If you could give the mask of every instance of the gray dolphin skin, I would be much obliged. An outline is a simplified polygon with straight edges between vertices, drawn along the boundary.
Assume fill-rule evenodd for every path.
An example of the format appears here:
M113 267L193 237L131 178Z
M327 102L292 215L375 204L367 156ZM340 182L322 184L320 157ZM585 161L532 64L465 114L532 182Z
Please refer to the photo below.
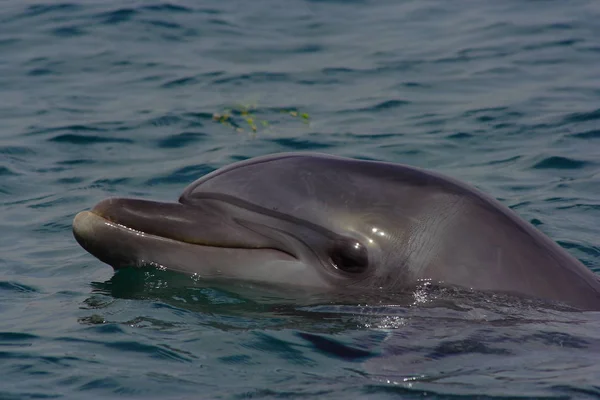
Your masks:
M177 203L163 203L137 199L113 198L102 201L91 210L78 213L73 222L74 237L90 253L116 269L152 265L208 278L232 278L270 283L302 286L334 291L405 291L425 282L483 291L506 292L539 299L560 302L584 310L600 310L600 281L596 275L558 245L501 203L466 184L440 174L404 165L352 159L313 153L282 153L242 161L215 171L199 179L186 188Z

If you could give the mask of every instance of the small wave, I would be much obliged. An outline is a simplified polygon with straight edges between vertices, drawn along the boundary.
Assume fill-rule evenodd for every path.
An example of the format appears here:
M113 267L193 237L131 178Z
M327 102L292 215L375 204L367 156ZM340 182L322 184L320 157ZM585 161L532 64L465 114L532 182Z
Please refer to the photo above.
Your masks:
M106 389L112 390L116 392L123 389L121 383L115 379L108 377L109 378L92 379L91 381L87 382L79 387L78 390L82 391L97 390L101 389L102 390L108 390Z
M81 202L84 196L78 196L68 195L62 196L54 195L49 197L49 200L45 201L38 202L33 204L29 204L27 207L32 209L51 208L60 205L72 204Z
M411 104L411 102L407 100L393 99L395 100L389 100L378 103L372 106L368 106L356 109L348 109L339 111L339 113L343 114L361 112L372 112L374 113L387 111L402 107Z
M18 38L2 38L4 39L0 39L0 46L11 46L16 44L22 41L22 39Z
M145 353L155 358L166 359L173 361L188 362L192 361L191 356L188 354L184 355L179 351L173 349L169 349L167 345L150 345L134 341L118 341L120 342L104 343L105 346L123 352Z
M64 131L77 132L103 132L108 130L104 128L87 125L70 125L66 126L53 127L40 129L31 128L27 135L34 135L48 133Z
M301 150L310 150L325 149L330 148L336 145L332 143L327 143L319 142L312 140L303 139L295 138L277 138L275 139L270 139L269 142L275 143L288 149Z
M322 335L304 332L297 332L297 336L298 336L312 344L315 349L328 356L346 361L362 361L365 359L375 356L377 354L370 351L343 343L341 341Z
M493 107L491 108L484 108L469 110L463 113L463 116L469 118L474 118L478 122L490 122L498 120L501 120L503 124L507 124L506 120L511 120L516 118L520 118L525 115L521 112L512 110L507 107ZM495 126L496 129L500 127Z
M200 142L206 139L208 136L207 134L195 132L184 132L172 135L158 141L158 146L162 148L182 148L192 144Z
M177 30L182 29L182 26L179 24L171 22L160 20L146 20L148 21L144 21L144 23L155 27L164 28L172 30Z
M0 290L14 291L24 293L35 293L39 292L36 288L23 284L15 282L7 281L0 281Z
M56 4L38 4L30 5L26 10L20 17L30 17L53 13L60 14L67 12L71 12L79 10L81 8L78 4L70 3L60 3Z
M600 130L595 129L597 130L592 130L581 132L575 133L569 136L576 138L585 139L595 139L600 138Z
M511 352L505 349L495 348L486 343L486 338L481 338L473 337L468 339L443 341L432 350L426 357L436 360L447 357L451 357L474 353L479 354L511 355Z
M62 160L57 162L58 165L76 166L79 165L88 165L95 164L99 161L95 160L89 159L74 159L72 160Z
M539 43L523 46L522 50L528 51L537 50L556 47L567 47L572 46L575 44L583 42L583 39L575 38L570 39L555 40Z
M194 77L182 77L184 78L180 78L172 80L162 84L161 87L167 89L172 88L176 88L181 86L185 86L193 84L198 83L198 80Z
M244 344L244 347L262 352L268 353L274 356L284 359L288 362L297 365L313 366L317 364L315 361L305 356L303 351L300 350L296 344L290 341L279 338L273 335L262 332L258 332L253 335L255 339Z
M399 84L399 86L409 88L429 88L432 86L419 82L410 81L406 82L403 82Z
M138 12L134 9L130 8L124 8L100 14L97 17L101 19L101 23L108 25L113 25L128 21L132 19Z
M47 68L34 68L30 70L27 73L28 76L42 76L55 74L56 72L51 69Z
M153 178L149 180L144 183L148 186L153 186L163 184L179 183L186 182L190 182L214 170L214 168L206 164L198 164L181 168L169 174L169 175Z
M89 136L73 134L62 134L49 139L50 141L60 143L66 143L78 145L85 145L99 143L134 143L134 141L130 139L124 138L107 137L99 136Z
M518 342L519 343L533 342L541 344L545 346L552 346L561 348L584 349L588 348L590 344L585 339L562 332L541 331L530 335L521 337Z
M552 156L544 159L538 162L531 167L537 169L580 169L585 167L589 165L590 163L586 161L580 160L559 156Z
M152 11L160 12L161 13L165 12L186 13L190 13L193 11L191 8L180 5L173 4L169 3L162 3L160 4L142 6L141 8L145 10Z
M566 116L563 121L565 123L574 123L581 122L594 121L600 119L600 108L595 110L587 112L576 113L572 113Z
M51 34L58 37L72 37L81 36L85 34L87 32L80 27L76 26L68 26L66 27L60 27L56 28L51 31Z
M158 127L173 125L180 123L183 119L179 116L175 115L165 115L149 120L147 123L150 125Z
M217 79L212 82L214 84L222 84L229 83L240 84L246 82L251 82L255 83L264 82L286 82L290 80L289 74L283 73L259 72L253 73L236 75L228 77Z
M411 104L411 102L406 100L401 100L395 99L397 100L390 100L379 103L374 106L370 108L368 108L364 111L382 111L396 108L410 104Z
M362 71L355 69L344 67L326 67L321 70L322 73L326 75L335 75L344 74L361 73Z
M127 184L130 180L129 178L121 177L122 178L104 179L98 179L94 181L92 186L97 187L113 187L120 184Z
M30 343L32 341L40 338L39 336L31 334L20 332L0 332L0 346L12 345L27 345L25 341Z
M219 361L226 364L237 365L255 365L259 364L257 362L253 362L251 357L246 355L233 355L231 356L227 356L221 357L220 356Z
M514 156L500 159L496 159L486 162L486 165L490 166L491 165L503 164L510 163L517 161L523 157L519 155Z
M64 232L71 229L71 218L63 222L59 222L55 221L45 223L38 227L34 228L35 232L47 233L51 233Z
M588 246L573 242L561 240L557 242L563 247L567 249L573 249L591 256L595 259L600 258L600 247Z
M405 136L403 133L371 133L365 134L349 133L345 133L340 135L334 135L344 138L352 140L353 139L366 139L375 140L375 139L379 140L386 139L397 138ZM364 156L357 155L356 158L363 158ZM370 159L368 157L363 159ZM381 160L379 159L372 159L375 160Z
M0 166L0 176L16 176L20 175L19 173L15 172L7 167L3 166Z
M447 136L448 139L461 140L469 139L473 137L474 137L474 135L470 133L464 132L456 132L458 133L451 134Z

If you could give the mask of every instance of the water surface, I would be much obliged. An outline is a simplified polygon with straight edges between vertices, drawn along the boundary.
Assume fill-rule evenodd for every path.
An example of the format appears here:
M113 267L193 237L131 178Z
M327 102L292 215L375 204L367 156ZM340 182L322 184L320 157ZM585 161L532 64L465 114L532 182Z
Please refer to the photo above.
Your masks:
M394 304L388 299L336 299L279 291L240 283L202 282L167 272L148 270L117 273L83 251L71 237L70 226L74 214L111 195L175 200L184 187L199 176L237 160L280 151L311 150L352 157L399 162L433 169L469 182L495 196L561 244L593 271L600 272L600 165L600 7L596 1L299 1L126 1L26 2L7 0L0 11L0 371L0 397L8 399L45 398L355 398L529 396L560 398L600 396L600 316L596 313L575 313L492 296L474 300L457 293L426 289Z

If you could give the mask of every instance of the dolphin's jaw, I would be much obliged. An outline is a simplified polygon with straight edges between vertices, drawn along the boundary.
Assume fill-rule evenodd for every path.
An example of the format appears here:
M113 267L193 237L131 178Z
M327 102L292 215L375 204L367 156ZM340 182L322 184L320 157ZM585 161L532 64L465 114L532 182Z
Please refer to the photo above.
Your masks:
M137 235L144 236L144 233L140 232L112 222L90 211L82 211L76 215L73 221L73 234L78 243L86 250L95 257L117 269L128 266L141 266L141 263L137 262L137 256L132 246L118 239L123 239L128 235L133 236Z
M289 284L319 288L326 288L330 285L315 269L285 252L269 248L231 248L194 244L146 233L111 221L91 211L83 211L76 215L73 222L73 234L80 245L95 257L117 270L121 268L151 266L182 272L202 278L232 278L266 283Z

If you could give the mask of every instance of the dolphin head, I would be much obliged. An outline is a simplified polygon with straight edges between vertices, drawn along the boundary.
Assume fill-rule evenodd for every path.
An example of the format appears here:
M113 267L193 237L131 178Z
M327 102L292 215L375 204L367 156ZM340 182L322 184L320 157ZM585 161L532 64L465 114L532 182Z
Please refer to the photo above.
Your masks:
M73 224L74 234L79 243L93 255L116 268L151 265L209 278L234 278L269 283L331 288L348 288L401 291L421 281L432 281L481 290L507 291L556 300L573 300L584 305L600 303L600 285L593 273L544 235L500 203L466 184L435 173L403 165L351 159L311 153L288 153L260 157L236 163L202 177L186 188L176 204L133 199L117 198L102 201L91 210L78 213Z
M136 199L114 198L102 201L91 210L78 213L73 224L74 234L79 243L92 254L117 269L126 266L154 265L207 277L232 277L274 283L283 283L321 287L345 287L378 288L403 287L414 280L414 272L405 267L407 250L410 233L408 229L420 216L424 201L440 202L443 196L419 196L419 171L391 164L375 163L315 154L291 153L256 158L231 165L200 178L185 189L178 203L162 203ZM404 171L404 184L397 183L399 167Z

